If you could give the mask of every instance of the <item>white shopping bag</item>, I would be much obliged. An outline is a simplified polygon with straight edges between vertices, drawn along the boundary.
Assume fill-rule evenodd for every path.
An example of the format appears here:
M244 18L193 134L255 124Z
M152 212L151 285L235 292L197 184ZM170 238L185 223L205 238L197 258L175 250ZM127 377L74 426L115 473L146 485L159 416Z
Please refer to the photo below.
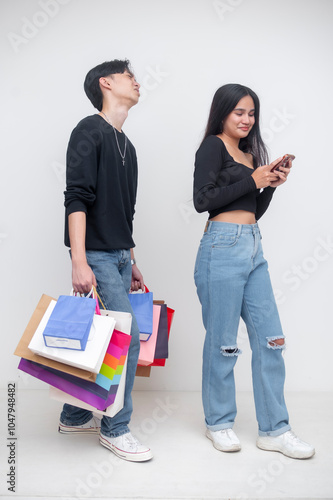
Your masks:
M116 319L110 315L112 314L94 315L93 321L86 347L84 351L47 347L43 338L43 332L49 318L55 306L56 301L52 299L41 321L28 346L30 350L34 353L44 357L95 373L99 373L111 336L116 324Z

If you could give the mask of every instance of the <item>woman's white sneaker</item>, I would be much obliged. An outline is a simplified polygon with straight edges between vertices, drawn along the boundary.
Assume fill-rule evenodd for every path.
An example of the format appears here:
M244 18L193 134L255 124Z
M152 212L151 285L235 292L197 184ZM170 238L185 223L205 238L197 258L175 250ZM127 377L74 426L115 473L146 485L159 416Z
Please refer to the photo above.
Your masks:
M153 454L149 448L141 444L130 432L129 432L117 437L112 437L106 436L100 433L100 443L114 453L119 457L125 460L138 462L145 461L149 460L153 458Z
M290 430L278 436L259 436L256 443L258 448L268 451L277 451L291 458L304 459L311 458L315 453L315 448L311 445L299 439L293 432Z
M230 428L226 428L228 429L224 429L217 431L212 431L208 429L206 431L206 436L213 442L213 446L220 451L229 452L235 452L240 450L241 448L240 442L233 430Z

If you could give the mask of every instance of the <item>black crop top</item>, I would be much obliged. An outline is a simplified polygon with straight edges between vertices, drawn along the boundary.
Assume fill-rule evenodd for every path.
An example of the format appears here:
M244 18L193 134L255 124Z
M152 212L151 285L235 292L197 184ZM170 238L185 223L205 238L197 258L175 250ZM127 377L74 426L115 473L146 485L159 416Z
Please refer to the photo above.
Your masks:
M245 210L254 213L257 221L264 214L268 207L276 188L268 187L261 191L256 188L255 182L252 176L253 169L235 161L228 152L225 145L221 139L214 135L211 135L206 138L198 149L195 159L194 184L194 190L193 197L195 209L200 213L208 211L210 219L221 213L236 210Z

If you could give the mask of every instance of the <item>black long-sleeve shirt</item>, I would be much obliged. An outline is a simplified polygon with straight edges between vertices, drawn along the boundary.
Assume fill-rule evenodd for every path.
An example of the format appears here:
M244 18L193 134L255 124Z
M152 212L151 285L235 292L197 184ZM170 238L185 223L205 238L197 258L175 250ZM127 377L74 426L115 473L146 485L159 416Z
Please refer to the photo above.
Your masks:
M268 207L273 195L275 188L268 187L261 191L257 188L254 180L252 176L253 169L235 161L228 152L222 140L216 136L212 135L206 138L197 151L195 160L194 183L194 190L193 197L195 209L200 213L208 210L210 219L221 213L236 210L245 210L254 213L257 221L264 214Z
M100 115L96 114L87 117L80 121L73 131L70 138L67 153L65 204L66 209L65 226L65 245L69 247L70 243L68 229L68 217L71 213L80 211L86 213L86 249L95 250L126 249L135 247L132 235L132 227L135 208L137 185L137 161L135 149L127 137L127 146L124 166L119 152L113 128ZM124 153L125 141L125 134L116 130L120 151Z

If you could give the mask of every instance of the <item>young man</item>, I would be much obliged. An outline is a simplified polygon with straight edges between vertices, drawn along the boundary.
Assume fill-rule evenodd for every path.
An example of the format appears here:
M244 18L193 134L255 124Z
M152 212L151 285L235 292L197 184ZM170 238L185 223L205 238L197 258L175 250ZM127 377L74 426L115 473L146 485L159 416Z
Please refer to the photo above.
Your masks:
M130 68L129 61L115 60L98 65L88 72L84 84L86 94L99 113L84 118L73 131L68 144L65 201L66 212L65 227L65 244L70 248L72 263L72 284L75 292L88 293L94 284L97 289L103 303L107 309L133 313L128 298L129 289L136 290L144 287L143 277L136 265L133 252L132 223L134 215L137 189L137 162L135 148L121 129L130 108L138 103L140 86ZM59 433L100 433L100 443L122 458L131 461L145 461L152 458L151 450L141 444L131 434L128 427L132 411L132 391L140 347L138 326L133 316L131 334L132 338L128 355L124 407L112 418L104 416L101 423L89 411L65 404L60 417Z

